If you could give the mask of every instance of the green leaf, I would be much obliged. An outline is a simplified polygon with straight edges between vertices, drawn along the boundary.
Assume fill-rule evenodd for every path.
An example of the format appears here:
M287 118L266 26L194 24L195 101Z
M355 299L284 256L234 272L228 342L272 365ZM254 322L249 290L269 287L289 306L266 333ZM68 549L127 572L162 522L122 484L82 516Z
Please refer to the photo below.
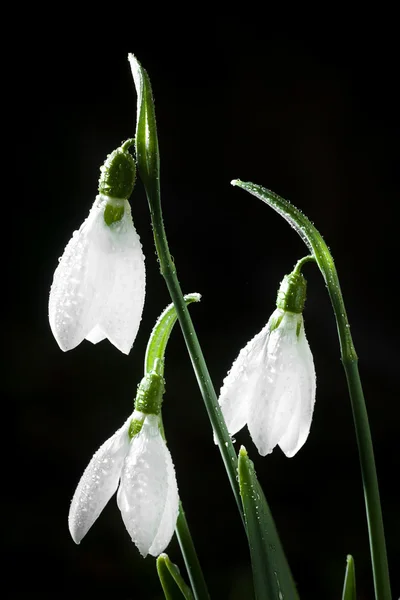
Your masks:
M175 564L171 562L167 554L162 553L158 558L156 562L158 575L164 592L165 598L168 600L182 600L183 597L186 600L194 600L194 597L190 588L184 581L180 574L179 569Z
M356 600L356 593L355 570L354 560L351 555L347 555L347 562L345 576L342 598L342 600Z
M290 570L268 505L261 487L257 479L253 463L249 458L246 449L242 446L239 452L238 468L240 489L247 529L253 573L255 596L257 600L299 600Z
M144 369L146 373L150 372L154 367L156 359L160 359L163 363L165 351L170 335L177 318L176 310L174 304L172 303L167 306L161 315L159 316L150 336L146 351ZM197 293L192 293L184 296L184 300L187 305L193 302L199 302L201 298L201 295Z

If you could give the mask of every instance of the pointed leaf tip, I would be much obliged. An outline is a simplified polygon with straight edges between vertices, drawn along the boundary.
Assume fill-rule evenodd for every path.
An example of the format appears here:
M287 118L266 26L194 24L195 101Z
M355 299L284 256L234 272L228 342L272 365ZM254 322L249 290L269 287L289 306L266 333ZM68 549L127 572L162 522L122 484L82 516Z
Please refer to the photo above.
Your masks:
M298 600L298 596L286 558L268 505L261 487L257 479L253 464L247 454L246 449L242 446L239 452L238 468L240 489L247 529L251 557L255 594L257 600L265 598L272 600Z
M342 597L342 600L356 600L356 590L355 569L354 560L352 555L347 555L347 561L345 575Z
M186 600L195 600L192 592L188 585L186 584L181 575L178 566L171 562L167 554L163 553L157 557L156 563L157 571L166 600L182 600L183 597Z

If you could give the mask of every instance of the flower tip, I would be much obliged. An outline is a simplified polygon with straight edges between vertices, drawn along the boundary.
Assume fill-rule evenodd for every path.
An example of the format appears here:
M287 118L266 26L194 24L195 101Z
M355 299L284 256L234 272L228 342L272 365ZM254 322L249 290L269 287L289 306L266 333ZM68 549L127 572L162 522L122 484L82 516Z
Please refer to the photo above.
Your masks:
M248 454L246 449L242 444L239 451L239 455L244 458L247 457Z
M121 344L115 343L110 340L111 342L119 351L127 356L128 356L132 348L133 344L130 344L130 345L119 343Z
M230 182L232 186L236 186L238 184L239 180L237 179L232 179L234 180L230 180L232 181Z
M74 542L76 545L80 545L80 540L76 538L75 539L72 535L72 538Z
M74 519L72 519L70 514L69 519L69 531L72 538L75 544L79 545L85 534L86 533L82 533L82 532L77 524Z
M135 540L134 538L131 538L133 543L135 543L135 544L138 549L140 554L141 554L142 558L146 558L149 552L148 548L144 549L143 547L139 547L139 546Z

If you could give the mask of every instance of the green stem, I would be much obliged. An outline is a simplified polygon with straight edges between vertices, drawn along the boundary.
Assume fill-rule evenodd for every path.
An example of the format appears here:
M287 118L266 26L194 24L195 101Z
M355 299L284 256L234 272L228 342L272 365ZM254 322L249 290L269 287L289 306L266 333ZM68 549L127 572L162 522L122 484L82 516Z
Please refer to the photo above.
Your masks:
M133 55L128 55L138 97L137 110L137 121L135 142L138 170L146 191L150 211L156 250L159 261L161 274L164 278L176 311L206 409L217 439L220 451L241 517L244 525L243 512L237 479L237 457L227 429L196 333L180 287L174 263L170 254L163 222L160 193L160 170L158 141L154 105L149 77L138 61Z
M208 600L210 598L205 580L190 531L189 525L186 519L182 502L180 499L178 517L176 522L175 531L192 588L196 600ZM166 441L165 433L161 414L160 416L160 428L163 439Z
M376 471L373 447L367 412L358 367L357 361L342 357L343 364L347 379L352 408L360 459L369 535L371 556L375 589L375 596L377 600L391 600L391 593L383 521L380 500L379 488Z
M177 536L188 574L196 600L209 600L210 597L197 555L183 508L182 502L179 503L179 512L175 531Z
M148 342L145 356L144 367L145 376L152 371L154 371L163 378L164 374L165 354L170 335L177 319L175 307L171 303L163 312L158 319L153 329ZM209 596L206 584L196 552L187 521L184 512L182 503L180 500L178 517L175 530L193 590L194 594L196 600L209 600ZM194 293L183 296L185 305L193 302L197 302L201 299L199 294ZM165 431L163 425L162 414L160 414L160 429L162 437L166 441Z
M303 266L305 264L308 262L315 262L315 258L313 255L310 255L306 256L301 259L299 259L294 268L292 273L295 274L300 274Z
M161 206L159 197L150 194L147 187L148 198L156 248L159 259L160 269L175 307L192 364L209 418L218 441L221 454L240 513L243 516L237 480L237 457L218 403L217 399L195 329L181 291L175 268L169 250L163 223Z
M312 252L323 276L329 293L336 320L343 366L346 374L354 421L359 454L369 535L370 548L376 600L391 600L390 582L379 490L371 435L366 406L358 369L358 359L354 346L337 273L331 253L319 232L304 214L289 202L273 192L255 184L234 180L232 184L241 187L269 205L288 221L295 229Z

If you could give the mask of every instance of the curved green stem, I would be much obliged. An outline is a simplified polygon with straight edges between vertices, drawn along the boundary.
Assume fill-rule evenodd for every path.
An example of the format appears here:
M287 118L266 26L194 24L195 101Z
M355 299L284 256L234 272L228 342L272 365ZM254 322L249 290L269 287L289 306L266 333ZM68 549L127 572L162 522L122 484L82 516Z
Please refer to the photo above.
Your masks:
M177 315L174 305L171 304L166 307L157 320L150 335L145 354L144 369L145 374L149 372L158 364L158 371L160 375L164 375L164 359L166 347L171 333L177 319ZM187 305L193 302L199 302L201 298L200 294L196 293L186 294L183 298Z
M300 274L303 266L305 264L308 262L315 262L316 260L314 255L308 255L298 260L292 272L294 274Z
M366 406L358 369L358 359L354 346L337 273L331 253L319 232L304 214L289 202L273 192L255 184L233 180L232 184L241 187L263 201L285 218L301 237L313 254L323 276L329 293L337 324L342 360L347 380L353 415L360 460L365 502L376 600L391 600L391 592L382 514L372 441Z
M146 191L151 217L155 244L160 266L160 271L164 278L176 311L206 409L218 442L221 454L243 523L244 523L243 512L237 479L237 457L218 403L217 398L196 333L181 290L176 271L169 249L163 222L160 194L160 172L158 142L154 106L150 82L147 73L133 55L129 55L130 62L138 98L136 137L135 139L138 170Z
M159 317L150 335L146 350L144 365L144 370L145 376L152 371L163 377L164 373L165 353L169 338L177 319L177 316L174 304L169 304ZM175 530L188 574L194 592L195 600L209 600L209 596L206 584L184 512L181 500L179 503L179 511ZM183 296L185 306L190 303L200 301L200 294L194 293ZM162 416L160 413L160 429L162 437L166 441L165 433L163 423Z

